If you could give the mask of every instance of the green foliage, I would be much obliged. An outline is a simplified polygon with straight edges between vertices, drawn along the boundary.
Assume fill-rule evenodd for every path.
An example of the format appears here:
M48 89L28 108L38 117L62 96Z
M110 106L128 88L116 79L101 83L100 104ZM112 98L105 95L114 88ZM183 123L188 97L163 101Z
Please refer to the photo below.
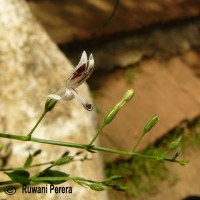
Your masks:
M23 184L21 185L26 185L30 184L30 180L29 179L30 175L28 171L21 169L16 169L18 170L14 170L11 172L3 172L10 177L13 182Z
M63 181L63 177L67 177L70 175L63 172L56 170L47 169L40 173L39 174L38 176L31 178L31 181L36 182L40 182L38 183L44 182L50 184L60 184L66 181L68 179L64 179Z
M59 159L55 161L54 161L52 165L54 166L58 165L62 165L70 162L73 160L73 157L65 155L66 156L63 156Z
M173 151L177 149L180 145L182 140L182 136L179 137L174 141L170 144L169 149L169 151Z
M41 152L41 150L38 150L36 151L32 154L29 153L29 155L26 161L25 162L24 167L30 167L31 163L32 165L33 157L34 157L40 154Z
M106 189L102 186L98 184L93 183L89 185L90 189L97 191L102 191Z
M134 158L127 160L123 160L123 159L115 163L111 163L107 164L106 169L106 173L108 177L117 174L119 174L125 178L118 183L128 186L127 193L131 196L135 196L142 192L146 191L151 188L152 185L158 177L166 178L165 168L164 166L161 162L155 161L157 160L142 159L138 157L134 157ZM156 149L152 146L150 146L142 152L141 153L149 155L156 154L162 150L163 152L163 149Z
M57 100L51 99L47 99L45 105L45 111L48 112L52 110L55 106L57 104Z
M165 179L170 182L174 182L176 180L174 179L175 175L174 174L170 174L166 166L163 162L159 162L154 160L142 159L138 157L135 157L128 160L124 160L122 159L114 163L107 163L106 167L106 171L107 177L111 177L116 174L119 174L125 178L118 183L128 185L127 194L131 199L133 196L137 196L156 188L157 185L160 180ZM165 136L159 140L154 144L149 146L141 152L142 154L153 155L160 155L168 158L170 157L176 159L181 153L183 148L184 152L195 148L199 148L200 140L200 116L198 118L192 121L179 126L170 132ZM178 164L184 165L189 162L186 160L180 160Z
M48 111L52 110L56 103L49 100L45 103L45 109L35 125L27 136L13 135L12 134L0 133L0 137L4 138L21 140L22 142L29 141L53 145L57 145L82 149L73 156L69 156L70 152L66 151L62 156L55 160L44 163L32 164L34 157L38 156L41 152L41 150L29 154L23 166L22 167L1 169L11 179L8 181L2 182L1 185L7 184L8 182L11 184L19 183L25 185L36 183L60 184L66 181L71 180L83 186L96 191L103 191L107 187L120 191L126 191L136 194L139 188L145 189L150 187L149 181L157 177L163 176L167 173L162 173L161 163L166 162L174 162L183 165L187 163L187 160L177 160L177 158L181 153L177 150L181 143L181 137L180 137L170 144L166 144L162 143L164 149L159 148L155 149L153 146L149 147L139 154L134 151L141 141L144 135L154 127L158 121L158 117L154 116L147 122L142 133L141 134L132 151L125 151L97 146L93 144L96 139L102 131L105 126L112 122L114 118L124 105L130 101L134 94L134 90L129 89L122 98L111 110L104 118L102 124L89 144L79 144L45 139L33 138L31 136ZM85 150L91 153L95 153L99 151L114 153L122 155L130 156L131 159L128 162L124 160L121 161L117 164L111 164L107 169L108 178L103 181L98 181L90 180L80 177L71 177L69 173L51 169L56 166L67 164L74 161L77 161L76 156L80 155L83 151L81 150ZM32 176L31 177L29 171L25 170L34 167L40 166L43 165L48 165L48 167L42 171L40 171ZM86 154L83 158L77 159L80 161L89 160ZM146 184L140 184L143 180ZM10 172L5 172L9 170Z
M105 124L109 124L115 117L119 111L120 111L123 106L131 100L134 95L134 91L131 89L129 89L124 95L122 99L112 108L104 118L104 122Z
M145 134L150 131L151 131L151 130L157 123L159 119L158 116L153 116L147 123L144 128L143 133L144 134Z

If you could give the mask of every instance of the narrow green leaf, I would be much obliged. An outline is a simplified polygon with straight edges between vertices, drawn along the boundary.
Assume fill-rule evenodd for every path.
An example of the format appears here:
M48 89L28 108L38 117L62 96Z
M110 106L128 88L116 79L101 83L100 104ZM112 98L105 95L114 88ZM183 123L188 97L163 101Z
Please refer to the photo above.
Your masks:
M11 172L3 172L10 177L13 182L19 183L24 185L28 185L30 182L29 178L30 176L29 172L25 170L19 169L20 170L15 170Z
M93 190L98 191L102 191L106 189L102 186L98 184L94 183L92 184L90 184L89 187Z
M33 155L29 154L29 155L25 162L24 167L29 167L31 164L33 160Z
M37 178L40 177L48 177L48 178L49 179L49 177L53 177L52 178L52 180L49 180L41 181L46 183L53 184L60 184L66 181L67 180L54 180L54 177L67 177L70 175L63 172L57 170L53 170L49 169L47 170L46 170L40 173L40 175L36 177L30 179L34 182L42 182L40 181L38 181Z

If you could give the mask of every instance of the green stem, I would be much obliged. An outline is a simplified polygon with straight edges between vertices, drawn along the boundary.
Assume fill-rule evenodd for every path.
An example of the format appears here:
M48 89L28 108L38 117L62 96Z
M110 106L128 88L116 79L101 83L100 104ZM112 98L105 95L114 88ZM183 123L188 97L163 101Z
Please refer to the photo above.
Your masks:
M44 139L34 138L30 138L30 141L38 143L42 143L56 145L65 146L72 147L76 148L85 149L85 146L87 146L82 144L70 143L61 141L57 141ZM0 137L4 138L15 139L15 140L28 141L27 138L27 136L13 135L12 134L0 133Z
M94 142L99 135L102 131L106 124L104 123L102 123L96 134L89 144L88 147L91 147Z
M28 134L27 137L30 138L32 134L35 130L41 121L43 119L47 112L45 109L42 114L35 125L32 129Z
M144 135L143 133L137 141L135 145L131 151L131 152L135 152L135 151L142 139Z
M90 148L91 150L112 153L123 155L132 156L130 157L137 156L143 158L159 160L171 162L175 162L179 163L179 161L178 160L163 158L158 156L152 155L146 155L138 153L133 152L129 152L121 150L112 149L103 147L95 146L91 146ZM30 141L38 143L42 143L54 145L77 148L86 150L88 147L88 145L84 144L68 143L70 142L57 141L44 139L34 138L30 138ZM13 135L11 134L0 133L0 137L24 141L28 141L29 140L25 140L26 136Z
M54 162L52 161L48 161L50 162L41 163L32 165L25 167L10 168L4 168L0 169L0 171L10 171L18 169L27 169L35 167L37 167L45 165L51 164Z
M8 181L2 181L0 182L0 186L4 185L13 184L14 182L10 180Z

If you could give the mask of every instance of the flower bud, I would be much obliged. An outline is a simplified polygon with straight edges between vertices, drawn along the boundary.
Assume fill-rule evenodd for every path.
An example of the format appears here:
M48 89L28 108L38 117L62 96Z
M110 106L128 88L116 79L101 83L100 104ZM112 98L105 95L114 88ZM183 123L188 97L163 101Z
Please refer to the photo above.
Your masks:
M109 113L105 116L104 121L105 124L109 124L114 118L116 115L124 105L130 101L134 94L134 91L131 89L129 89L125 94L119 103L117 103Z
M173 151L174 150L181 144L182 136L178 137L175 141L173 141L169 147L169 151Z
M188 163L189 163L189 160L181 160L177 162L179 163L179 164L183 166Z
M153 116L148 122L145 126L143 132L143 134L145 134L151 130L157 123L159 119L158 116Z
M92 183L94 184L90 184L89 187L93 190L98 191L102 191L106 189L102 186L98 184Z
M57 100L49 98L46 100L45 107L45 111L48 112L52 110L56 104L57 102Z
M64 156L59 159L55 161L54 161L52 165L54 166L58 165L62 165L70 162L74 159L73 158L69 156Z

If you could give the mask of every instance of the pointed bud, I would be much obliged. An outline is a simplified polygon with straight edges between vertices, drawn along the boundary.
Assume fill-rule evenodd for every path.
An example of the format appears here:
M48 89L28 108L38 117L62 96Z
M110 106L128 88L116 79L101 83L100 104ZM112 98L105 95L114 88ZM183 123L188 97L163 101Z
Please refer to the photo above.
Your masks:
M74 159L73 158L69 156L64 156L59 159L55 161L54 161L52 165L54 166L58 165L62 165L70 162Z
M52 110L56 104L57 102L57 100L55 99L48 98L45 103L45 111L48 112Z
M90 184L89 187L93 190L98 191L102 191L106 189L102 186L98 184L92 183L94 184Z
M143 135L150 131L157 123L159 119L158 116L153 116L148 122L145 126L143 131Z
M176 159L180 154L180 152L176 152L173 158L173 160L177 160Z
M112 175L114 176L109 177L109 180L114 180L112 181L124 179L124 177L116 175Z
M116 104L110 112L105 116L104 121L105 124L109 124L114 118L116 115L125 104L129 102L132 98L134 94L134 91L131 89L129 89L125 94L120 102Z
M189 160L180 160L178 163L183 166L188 163L189 163Z
M180 145L182 140L182 136L178 137L175 141L173 141L169 147L169 151L173 151L174 150Z

